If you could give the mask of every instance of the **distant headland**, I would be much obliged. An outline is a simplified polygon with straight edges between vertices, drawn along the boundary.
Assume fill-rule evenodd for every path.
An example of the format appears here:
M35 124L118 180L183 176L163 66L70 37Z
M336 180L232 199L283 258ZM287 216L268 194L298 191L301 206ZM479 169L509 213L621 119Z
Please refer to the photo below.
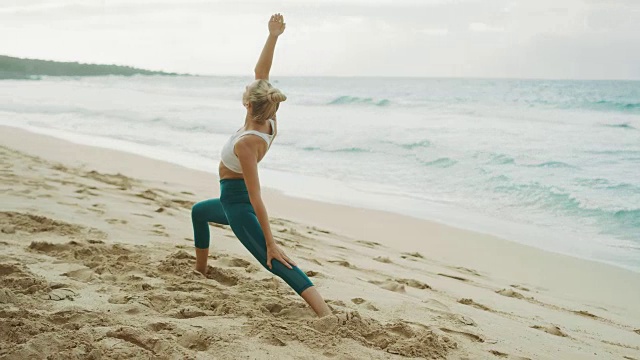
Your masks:
M0 79L37 79L41 76L97 76L116 75L121 76L144 75L156 75L171 76L188 75L182 74L147 70L128 66L112 65L88 64L73 62L62 62L46 60L26 59L0 55Z

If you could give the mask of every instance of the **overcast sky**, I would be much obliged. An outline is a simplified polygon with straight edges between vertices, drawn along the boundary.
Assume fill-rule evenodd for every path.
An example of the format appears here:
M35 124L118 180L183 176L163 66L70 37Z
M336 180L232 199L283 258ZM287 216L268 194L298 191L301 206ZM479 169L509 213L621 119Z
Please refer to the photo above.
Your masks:
M267 35L267 22L273 12L284 14L287 29L278 42L272 71L272 75L490 77L599 79L640 79L640 0L292 0L288 1L232 0L0 0L0 54L23 57L96 63L114 63L158 70L219 75L250 75Z

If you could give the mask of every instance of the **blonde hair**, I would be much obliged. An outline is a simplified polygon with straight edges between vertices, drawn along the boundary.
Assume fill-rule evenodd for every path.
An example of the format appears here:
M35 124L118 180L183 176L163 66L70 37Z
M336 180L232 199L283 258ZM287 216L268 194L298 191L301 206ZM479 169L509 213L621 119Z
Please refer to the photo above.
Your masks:
M259 123L263 123L269 119L273 118L279 107L279 103L285 101L287 98L280 90L274 87L267 80L261 79L256 81L256 84L249 88L243 99L245 103L250 102L252 106L252 113L254 120Z

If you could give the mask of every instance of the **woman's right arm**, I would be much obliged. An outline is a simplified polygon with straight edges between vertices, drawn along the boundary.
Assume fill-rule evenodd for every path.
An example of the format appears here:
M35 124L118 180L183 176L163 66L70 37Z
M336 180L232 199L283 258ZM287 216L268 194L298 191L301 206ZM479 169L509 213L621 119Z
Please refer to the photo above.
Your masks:
M268 80L273 58L277 38L284 32L286 25L284 22L283 16L278 13L271 16L268 26L269 30L269 35L264 46L258 61L254 70L255 75L255 79L264 79Z
M267 254L267 266L272 270L272 259L276 259L291 270L296 264L284 252L276 243L271 232L268 214L261 196L261 189L257 166L258 148L267 146L263 140L253 136L245 136L236 143L235 150L239 159L250 202L253 208L264 235Z

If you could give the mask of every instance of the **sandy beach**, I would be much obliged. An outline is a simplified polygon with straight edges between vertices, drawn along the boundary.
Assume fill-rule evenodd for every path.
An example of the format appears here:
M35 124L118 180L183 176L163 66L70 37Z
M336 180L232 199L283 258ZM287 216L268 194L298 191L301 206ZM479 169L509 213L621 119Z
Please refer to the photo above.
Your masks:
M605 264L552 253L495 237L396 214L293 198L271 189L262 189L275 239L312 280L336 314L354 310L357 316L344 324L316 318L311 309L283 281L264 270L235 237L229 226L211 226L210 267L206 278L193 270L194 256L190 209L194 202L220 195L216 175L113 150L86 146L10 127L0 127L0 247L0 359L99 359L122 358L197 359L406 359L640 359L640 274Z

